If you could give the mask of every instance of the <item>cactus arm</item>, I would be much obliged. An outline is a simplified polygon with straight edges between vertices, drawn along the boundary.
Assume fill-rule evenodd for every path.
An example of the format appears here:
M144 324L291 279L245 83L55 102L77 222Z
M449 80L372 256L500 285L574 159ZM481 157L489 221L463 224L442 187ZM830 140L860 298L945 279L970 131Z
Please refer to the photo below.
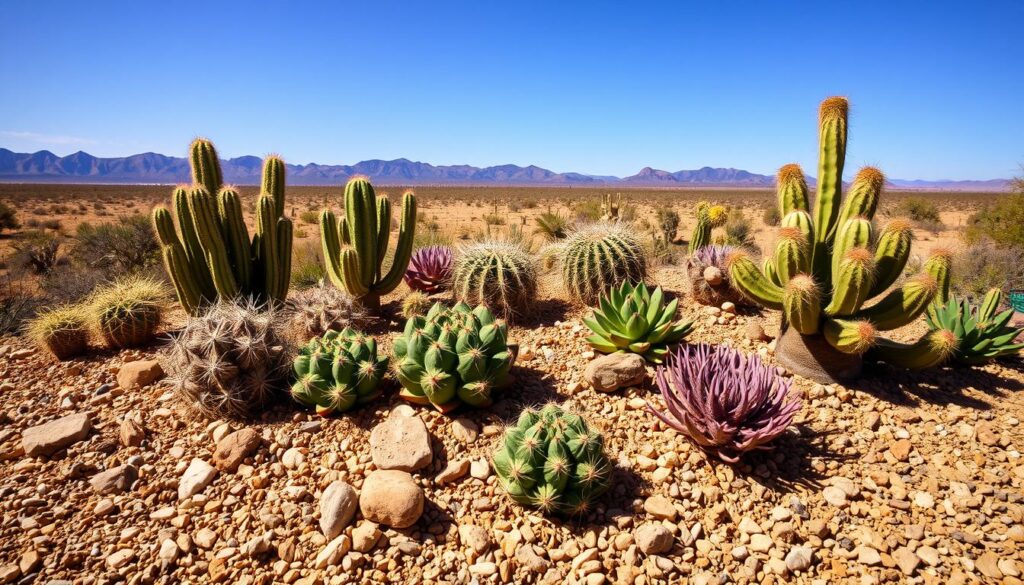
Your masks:
M370 288L364 284L360 277L360 270L361 264L357 252L351 248L346 248L340 252L340 260L342 283L342 287L349 291L349 293L356 297L362 297L366 295L370 292Z
M253 289L259 292L258 296L264 298L273 298L278 289L280 273L280 259L278 249L278 232L273 197L267 194L261 194L257 200L257 207L256 211L257 219L257 232L260 236L260 244L259 255L262 265L262 282L254 284Z
M828 316L850 316L857 312L867 299L873 280L874 263L872 255L864 248L857 247L849 251L840 263L833 276L833 289L831 301L824 311Z
M819 112L819 159L817 179L817 194L815 199L813 215L815 230L815 237L812 255L815 279L824 285L828 285L831 275L829 268L831 239L834 235L841 197L842 179L847 139L847 118L848 104L846 98L832 97L822 102Z
M901 287L892 291L874 306L858 311L853 318L870 320L880 331L892 330L911 323L923 314L931 302L936 292L937 284L931 275L924 273L919 273L909 280Z
M233 189L227 186L218 193L218 215L220 219L222 234L228 246L230 261L236 281L240 289L246 292L250 292L250 277L252 264L249 235L243 219L239 194Z
M905 344L885 339L879 339L872 351L872 355L879 360L901 367L912 369L921 369L933 367L940 365L952 356L956 349L958 340L953 332L945 329L940 329L927 333L914 343L910 344Z
M203 250L206 263L217 293L221 298L228 299L236 298L240 291L234 277L227 254L227 249L221 236L219 222L216 215L212 196L202 188L195 188L189 192L188 201L189 210L195 222L196 232Z
M870 322L841 319L826 319L823 328L823 333L827 342L840 352L851 354L863 354L876 343L876 330Z
M359 265L358 276L360 283L360 289L368 289L374 281L377 269L377 233L375 201L375 193L367 179L357 178L351 180L346 184L345 193L347 225ZM349 279L357 277L353 274Z
M771 257L766 257L762 264L762 272L769 281L777 286L784 286L776 269L774 261Z
M856 217L863 217L869 220L874 217L885 179L884 175L875 167L864 167L858 172L844 201L837 222L837 226L842 226L846 220Z
M382 294L388 293L396 288L406 271L411 257L416 227L417 203L416 196L412 192L408 192L403 195L402 210L402 215L399 226L399 233L392 264L388 273L378 284L375 288ZM388 225L390 228L390 219Z
M193 183L194 185L204 187L211 197L220 191L223 181L219 159L214 146L208 139L196 138L190 146L190 159Z
M841 262L853 248L866 248L870 245L872 236L872 227L870 221L862 217L854 217L841 224L832 242L832 262L831 269L834 283Z
M277 221L277 255L278 275L278 285L275 293L271 295L276 301L283 302L287 297L288 290L290 286L293 231L293 225L290 219L286 218L279 218Z
M262 169L261 186L261 193L265 193L271 195L274 200L275 216L279 218L284 217L285 213L285 182L286 168L282 159L275 155L271 155L265 158Z
M340 258L342 247L339 240L339 226L336 216L332 211L325 209L320 214L319 222L322 252L324 257L326 273L334 286L340 289L347 290L343 273L343 268Z
M809 208L808 188L801 167L795 164L788 164L781 167L777 175L776 184L778 206L780 217L784 217L794 211L802 211L807 212Z
M769 280L758 268L754 262L740 251L733 254L727 262L732 284L742 293L751 300L765 307L777 310L782 310L783 289Z
M377 253L378 263L375 277L375 281L380 281L383 273L383 261L386 256L389 242L392 216L392 207L389 199L385 196L380 196L376 198L377 236Z
M910 224L906 220L898 219L889 222L882 230L879 236L875 251L876 265L876 278L870 296L876 296L890 287L899 277L902 273L910 256L913 234Z
M194 268L197 280L205 294L212 300L216 294L209 271L206 266L205 255L196 230L195 219L189 208L189 190L179 186L172 192L172 202L174 206L174 214L179 227L181 241L188 261Z
M785 287L783 297L783 313L786 322L800 333L806 335L812 335L818 333L820 327L821 307L821 292L810 276L805 274L792 277Z
M203 300L202 295L195 281L182 246L178 241L162 245L162 255L166 271L175 289L177 297L184 310L191 315L197 315Z

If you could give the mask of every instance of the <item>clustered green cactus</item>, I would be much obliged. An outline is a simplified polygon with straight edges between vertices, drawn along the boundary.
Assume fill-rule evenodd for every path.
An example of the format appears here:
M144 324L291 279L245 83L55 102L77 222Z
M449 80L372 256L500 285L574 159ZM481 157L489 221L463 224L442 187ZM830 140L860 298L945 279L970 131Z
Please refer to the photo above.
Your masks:
M483 407L491 405L493 390L506 384L509 372L515 359L515 348L507 343L507 325L502 321L496 320L492 312L482 305L472 309L466 303L459 303L451 309L437 302L424 316L412 317L407 321L403 335L395 340L393 368L397 378L402 386L401 397L416 404L430 404L442 412L448 412L463 402L473 406Z
M141 346L151 341L163 319L164 308L167 302L168 292L163 284L150 278L140 277L128 277L117 280L96 290L87 305L94 328L110 348L123 348Z
M521 245L513 242L486 241L469 245L459 250L453 270L452 291L456 300L473 305L482 305L506 319L511 319L526 312L537 296L537 270L532 257Z
M391 266L386 273L382 266L388 251L392 219L392 205L386 196L377 196L370 182L365 177L353 177L345 186L345 217L339 222L332 210L323 210L320 216L320 235L328 275L335 286L348 291L369 309L379 309L380 297L394 290L403 279L411 257L416 223L416 197L410 190L403 195L401 219L398 228L398 236Z
M566 293L574 300L588 306L596 303L603 294L625 281L637 283L643 281L647 274L647 263L642 244L634 232L627 226L620 224L593 224L581 228L572 233L561 250L562 277Z
M812 211L803 174L797 165L785 165L779 172L777 182L779 212L782 218L776 249L759 268L744 251L734 252L728 260L731 281L746 297L763 306L783 312L783 327L791 327L804 336L823 334L829 345L846 354L861 355L876 345L878 358L899 365L926 367L948 356L948 336L931 334L914 344L906 345L880 340L876 332L900 328L921 316L940 292L948 289L949 253L942 251L934 253L919 273L869 307L867 301L885 292L900 277L910 255L912 235L909 222L897 219L889 222L876 237L872 223L884 182L882 172L867 166L856 175L845 201L841 198L842 176L846 148L847 102L844 98L829 98L822 103L819 118L820 148L817 197Z
M40 313L27 324L26 331L28 335L36 344L49 350L54 357L61 361L83 354L87 347L89 330L88 317L82 307L77 305L55 307Z
M199 137L190 146L190 157L193 185L176 187L172 195L174 213L161 206L153 211L154 228L161 243L165 267L184 309L192 315L198 315L204 305L245 296L261 303L284 301L289 287L293 230L291 221L284 216L285 200L285 164L278 156L268 156L264 161L260 196L256 204L256 232L250 242L238 192L234 187L224 185L219 159L212 143Z
M689 242L688 251L691 254L711 243L711 235L713 228L722 226L726 222L728 215L726 208L717 204L713 206L706 202L699 202L695 209L695 214L697 221L692 235Z
M1024 328L1015 328L1008 325L1014 314L1012 307L997 315L998 308L1003 304L1004 296L1000 289L992 288L984 297L979 305L973 305L965 299L950 298L946 303L930 310L927 319L930 328L934 331L948 330L953 332L958 341L953 356L954 361L968 365L983 364L1004 357L1018 355L1024 347L1024 342L1016 342L1017 338L1024 332Z
M365 404L380 395L379 385L388 368L388 356L378 357L376 341L363 333L350 328L346 328L341 331L330 331L321 337L311 339L300 351L292 364L297 380L291 388L291 396L302 405L315 408L317 414L324 416L347 411L358 404Z
M586 339L593 348L602 353L612 353L623 351L639 354L652 363L660 363L669 350L670 346L682 340L692 330L692 322L675 319L679 299L673 299L666 304L663 290L659 286L651 293L644 283L633 285L625 280L621 285L600 298L599 307L593 311L593 317L582 319L594 334Z
M577 414L567 412L554 404L549 404L540 410L528 409L522 412L516 425L507 430L499 448L493 457L493 465L503 487L513 500L522 505L537 508L545 513L581 516L593 510L599 496L609 488L612 467L605 453L602 435L590 429L586 421Z

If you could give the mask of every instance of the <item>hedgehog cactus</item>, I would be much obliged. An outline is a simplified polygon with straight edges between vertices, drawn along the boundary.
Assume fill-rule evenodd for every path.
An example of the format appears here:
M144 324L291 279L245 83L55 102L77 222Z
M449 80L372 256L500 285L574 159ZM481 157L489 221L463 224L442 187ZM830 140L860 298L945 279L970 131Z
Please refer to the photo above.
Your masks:
M88 323L89 319L82 307L76 306L62 306L50 309L40 313L27 324L26 331L28 335L36 344L49 350L57 360L62 361L83 354L87 347L89 328Z
M675 321L678 299L674 299L666 305L663 291L659 286L652 294L642 282L634 286L625 280L619 287L602 296L598 308L594 310L592 317L582 319L594 334L586 339L590 345L603 354L624 351L639 354L652 363L659 363L668 352L668 347L682 340L692 330L692 322Z
M1003 303L1003 294L999 289L993 288L987 292L979 306L972 305L966 299L962 300L952 297L944 304L929 312L927 319L930 328L934 331L951 331L958 340L952 356L956 362L968 365L983 364L1004 357L1018 355L1024 347L1024 342L1017 342L1018 337L1024 332L1024 328L1015 328L1008 325L1015 313L1012 308L997 314L998 309Z
M924 367L943 357L949 336L930 334L908 347L882 340L877 332L896 329L917 320L948 289L950 253L938 250L926 262L921 272L880 298L901 276L910 254L912 233L909 221L894 218L876 235L872 224L885 178L879 170L869 167L859 170L845 199L841 196L847 129L847 101L843 98L829 98L821 104L819 123L820 144L817 195L812 209L803 173L797 165L782 166L777 177L778 206L782 217L775 249L760 268L743 251L735 251L727 261L732 284L754 303L783 312L782 329L777 352L780 363L794 372L825 383L859 376L863 354L873 347L879 359L910 367Z
M407 319L417 316L425 315L434 304L427 295L418 291L413 291L404 297L402 301L402 316Z
M728 301L737 304L746 304L746 299L731 286L726 261L736 248L726 245L712 245L704 246L696 250L686 261L686 269L692 297L702 304L712 306L719 306Z
M452 288L455 299L473 305L482 305L507 319L524 314L537 296L537 271L533 259L521 245L509 242L488 241L470 245L460 250L453 269Z
M713 206L706 202L699 202L696 207L695 214L697 221L689 243L688 252L692 254L711 243L711 233L713 228L723 226L727 220L728 214L726 208L722 206L718 205Z
M304 406L313 407L318 415L324 416L347 411L358 404L365 404L380 395L379 385L387 369L388 357L378 358L376 340L349 327L339 331L330 331L322 337L310 340L300 351L292 364L297 380L291 388L291 396Z
M88 308L95 328L107 345L113 348L124 348L144 345L152 340L162 320L165 304L167 300L167 292L163 284L151 279L140 277L128 277L98 289L91 298Z
M493 456L493 466L504 490L519 504L539 509L542 513L581 516L593 510L598 498L610 487L611 465L605 453L602 435L590 429L586 421L577 414L569 413L552 403L539 410L527 409L522 412L516 425L506 431L500 447Z
M284 162L277 156L268 156L264 162L261 194L257 200L256 231L251 242L243 218L239 193L231 186L224 187L219 159L212 143L200 137L189 147L193 186L178 186L172 193L173 214L164 207L157 207L153 213L154 229L161 244L165 266L183 308L192 315L198 315L205 305L246 296L260 303L284 301L289 287L292 238L292 223L284 214Z
M437 302L424 316L409 318L402 336L395 340L393 369L403 389L399 396L410 402L418 404L430 404L442 412L449 412L463 402L475 406L488 406L492 403L491 392L505 384L516 354L515 347L507 344L507 326L482 305L473 310L463 302L449 309Z
M327 285L322 282L318 285L295 293L289 298L288 307L292 314L291 323L301 343L313 337L319 337L330 331L339 331L347 327L361 327L368 319L364 308L359 304L346 292Z
M362 177L353 177L345 186L345 217L339 222L331 210L323 210L320 216L321 241L328 275L336 287L346 290L372 311L380 308L380 296L395 290L405 274L411 257L416 221L416 197L410 190L403 195L401 217L398 228L398 237L390 269L385 272L383 263L388 251L392 219L392 205L386 196L377 196L369 181Z
M622 224L594 224L576 230L567 240L561 250L562 277L566 292L575 301L588 306L594 305L604 293L624 282L641 283L647 275L647 264L642 244L633 231Z
M452 249L447 246L436 245L418 249L412 256L409 267L404 276L405 283L413 290L429 294L435 294L446 290L449 286L452 273L453 257Z
M749 451L771 449L769 443L785 431L803 404L791 392L792 380L779 376L773 367L765 364L756 356L747 356L729 347L700 344L681 347L670 355L665 366L659 366L656 373L656 382L666 403L667 414L648 404L648 410L664 423L682 433L701 448L716 453L723 461L736 463L742 454Z

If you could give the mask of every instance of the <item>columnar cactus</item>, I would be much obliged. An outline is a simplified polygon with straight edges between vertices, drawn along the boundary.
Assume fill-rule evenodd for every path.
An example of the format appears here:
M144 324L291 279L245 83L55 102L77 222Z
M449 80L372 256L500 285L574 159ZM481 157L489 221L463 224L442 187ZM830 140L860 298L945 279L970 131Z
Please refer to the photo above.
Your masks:
M1019 355L1024 346L1024 342L1017 341L1023 332L1024 328L1016 328L1009 325L1014 313L1012 308L997 314L999 307L1003 304L1004 298L1002 291L993 287L984 297L979 305L973 305L969 302L952 297L943 305L941 305L927 316L929 327L934 331L952 331L958 340L952 358L959 363L969 365L983 364L1004 357Z
M699 249L711 243L711 233L713 228L723 226L728 216L726 208L722 206L718 205L713 206L706 202L699 202L696 207L695 214L697 221L692 235L689 242L688 250L690 254L694 254Z
M176 187L172 194L173 213L162 206L153 211L154 228L162 247L165 266L181 304L189 314L197 315L205 305L242 296L249 297L260 303L282 303L287 295L290 279L292 224L284 215L284 162L277 156L268 156L264 162L261 192L256 204L256 232L251 242L243 217L239 193L232 187L223 185L220 164L213 143L200 137L191 144L190 151L193 185Z
M582 319L594 334L586 339L592 347L602 353L629 352L639 354L652 363L660 363L669 350L670 346L680 342L692 330L692 323L675 319L679 299L674 299L666 304L664 294L660 286L651 293L643 283L632 284L625 280L618 288L614 288L600 299L599 308L594 309L592 317Z
M618 222L620 219L620 210L622 198L621 193L617 193L615 198L610 194L602 195L601 209L602 207L602 213L601 220L607 222Z
M537 270L533 259L521 245L512 242L486 241L467 246L459 250L453 270L452 291L456 300L473 305L482 305L505 319L512 319L525 313L536 297L537 291Z
M418 249L412 255L409 266L404 276L404 280L411 290L432 294L441 292L449 288L453 267L453 255L451 247L440 245L435 245Z
M352 328L346 328L341 331L329 331L323 337L310 340L300 351L292 364L297 380L291 388L291 396L301 404L314 408L317 414L324 416L347 411L358 404L365 404L380 395L379 384L387 370L388 360L386 356L378 358L376 340Z
M140 277L127 277L100 288L92 295L87 307L94 328L108 345L113 348L124 348L144 345L152 340L162 320L168 294L164 285L152 279Z
M779 362L797 373L823 382L858 376L862 355L875 345L879 359L910 367L927 367L943 356L949 337L931 334L908 348L879 339L876 332L902 328L922 315L939 292L948 289L950 255L942 250L933 254L920 272L873 304L868 302L890 288L901 275L910 254L912 235L909 222L901 219L892 220L875 236L872 223L885 179L879 170L867 167L858 172L845 199L841 196L847 129L847 101L843 98L829 98L821 104L819 123L820 145L817 196L811 209L804 176L797 165L785 165L777 176L778 205L782 218L777 247L760 268L742 251L733 252L728 261L731 283L755 303L783 312L783 328L778 349Z
M403 389L399 395L404 399L415 404L430 404L442 412L449 412L462 402L481 407L491 405L491 392L505 384L516 355L516 347L507 343L507 325L502 321L498 321L488 309L482 305L474 309L462 302L449 309L437 302L424 316L412 317L407 321L403 336L396 339L393 349L394 354L393 369Z
M345 217L339 222L333 212L325 209L320 216L320 233L327 272L331 281L336 287L346 290L371 310L379 309L381 296L393 291L403 279L410 260L416 224L416 197L410 190L403 195L401 216L398 228L398 237L391 266L385 273L383 263L388 250L392 218L392 205L386 196L377 196L369 181L363 177L354 177L347 182L345 189Z
M540 410L528 409L522 412L516 425L506 431L500 447L493 456L493 465L502 486L512 499L522 505L536 508L544 513L581 516L593 510L597 500L609 487L612 467L605 453L602 435L590 429L586 421L578 415L568 412L553 404L549 404Z
M566 293L574 300L585 305L594 305L604 293L626 281L634 283L642 282L647 274L647 263L642 244L634 232L622 224L594 224L577 229L566 241L561 251L562 276Z

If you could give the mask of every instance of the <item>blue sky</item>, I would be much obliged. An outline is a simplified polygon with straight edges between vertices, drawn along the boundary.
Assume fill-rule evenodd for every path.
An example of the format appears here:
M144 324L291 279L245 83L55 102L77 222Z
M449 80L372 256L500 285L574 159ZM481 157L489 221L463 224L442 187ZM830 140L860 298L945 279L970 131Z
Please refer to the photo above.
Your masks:
M788 161L814 168L816 104L827 95L848 95L852 104L848 169L875 163L894 178L981 179L1013 176L1024 159L1024 42L1024 2L888 2L442 2L129 2L4 2L0 42L0 145L21 152L46 148L63 155L80 149L104 157L151 151L181 156L194 135L212 137L224 156L281 152L289 162L353 163L363 159L404 157L436 164L534 164L554 170L625 176L647 166L673 171L708 166L730 166L767 174Z

